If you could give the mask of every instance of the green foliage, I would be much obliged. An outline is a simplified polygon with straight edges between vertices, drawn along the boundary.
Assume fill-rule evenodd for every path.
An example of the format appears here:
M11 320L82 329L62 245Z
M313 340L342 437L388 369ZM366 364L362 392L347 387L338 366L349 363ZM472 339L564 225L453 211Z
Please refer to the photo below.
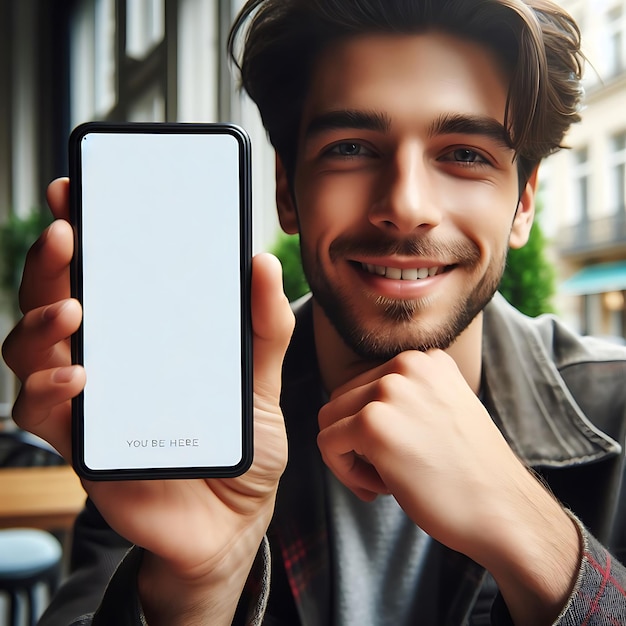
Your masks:
M554 311L551 302L555 292L555 270L546 256L546 241L538 221L536 219L531 230L528 243L522 249L510 250L507 260L507 265L499 289L506 299L521 312L531 316ZM278 237L272 251L280 260L283 266L284 290L290 301L294 300L308 292L309 288L302 270L298 236L281 233Z
M523 313L534 317L543 313L553 312L552 299L554 295L556 275L555 269L546 256L546 242L538 220L534 221L527 244L522 248L509 251L506 268L499 289L503 296L516 308Z
M310 291L302 268L300 252L299 235L287 235L281 231L271 251L281 262L283 269L283 281L285 293L290 301L293 301Z
M34 210L26 217L20 217L14 214L10 215L6 222L0 225L0 287L6 291L13 301L14 306L17 307L17 295L21 280L25 258L28 250L41 233L52 222L52 217L48 211L44 212L40 210Z

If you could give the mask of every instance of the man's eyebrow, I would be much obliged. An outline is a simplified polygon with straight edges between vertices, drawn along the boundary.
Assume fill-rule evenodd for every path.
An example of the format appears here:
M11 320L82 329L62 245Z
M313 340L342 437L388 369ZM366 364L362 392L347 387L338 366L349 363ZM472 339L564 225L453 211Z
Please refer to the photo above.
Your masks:
M307 138L328 130L339 129L347 129L370 130L383 133L388 132L391 126L391 121L387 116L381 113L356 110L338 110L322 113L312 118L307 125L303 136Z
M495 141L496 143L505 148L514 148L509 133L503 124L490 117L460 114L444 114L429 126L429 137L440 135L453 134L476 135L483 136Z

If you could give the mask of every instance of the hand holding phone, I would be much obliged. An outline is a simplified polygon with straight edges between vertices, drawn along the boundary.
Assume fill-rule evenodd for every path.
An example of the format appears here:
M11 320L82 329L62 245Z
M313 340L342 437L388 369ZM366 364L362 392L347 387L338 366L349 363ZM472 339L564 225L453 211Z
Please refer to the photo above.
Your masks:
M287 441L279 404L282 360L293 328L293 315L283 293L280 266L272 256L263 253L252 260L251 309L253 333L255 454L251 468L241 477L180 480L92 481L82 482L99 512L120 535L145 549L140 577L140 598L149 622L184 623L188 610L206 623L230 623L242 588L273 512L276 489L287 459ZM51 184L48 195L51 209L59 221L40 238L27 257L20 300L24 315L3 344L3 357L23 383L12 414L19 426L47 440L70 460L70 399L85 386L82 367L71 367L68 337L80 325L81 313L75 302L68 306L70 292L69 265L72 254L72 230L67 223L69 182L65 178Z

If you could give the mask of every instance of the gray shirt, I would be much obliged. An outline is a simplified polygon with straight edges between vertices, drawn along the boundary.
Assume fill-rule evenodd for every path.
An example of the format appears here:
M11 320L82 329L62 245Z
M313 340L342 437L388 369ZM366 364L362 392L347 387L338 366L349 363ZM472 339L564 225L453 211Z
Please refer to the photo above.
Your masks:
M365 502L359 499L327 470L326 477L328 487L330 526L333 530L331 549L335 599L334 606L334 623L338 626L406 626L420 623L416 591L426 573L425 564L428 544L433 540L410 520L392 496L379 496L372 502Z

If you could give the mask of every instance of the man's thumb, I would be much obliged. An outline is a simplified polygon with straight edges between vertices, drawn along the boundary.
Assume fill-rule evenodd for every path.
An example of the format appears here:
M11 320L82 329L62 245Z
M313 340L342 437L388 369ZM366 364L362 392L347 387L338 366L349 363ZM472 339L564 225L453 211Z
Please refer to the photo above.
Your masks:
M270 254L265 253L254 256L252 266L252 308L253 350L255 393L271 393L277 401L280 393L282 362L294 328L294 317L282 287L282 268L277 258Z

